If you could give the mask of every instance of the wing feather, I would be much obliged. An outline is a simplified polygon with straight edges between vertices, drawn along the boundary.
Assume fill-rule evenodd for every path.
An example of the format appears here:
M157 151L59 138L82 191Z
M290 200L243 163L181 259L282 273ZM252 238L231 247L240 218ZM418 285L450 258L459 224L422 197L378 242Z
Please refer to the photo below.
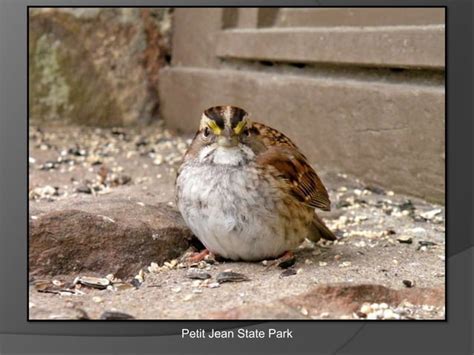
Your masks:
M302 154L291 140L279 131L259 123L253 123L252 127L254 135L266 147L257 156L257 163L264 165L269 165L274 167L278 173L278 177L288 184L288 188L296 199L305 204L314 208L318 208L326 211L330 211L330 201L327 191L319 177L307 161L306 157Z

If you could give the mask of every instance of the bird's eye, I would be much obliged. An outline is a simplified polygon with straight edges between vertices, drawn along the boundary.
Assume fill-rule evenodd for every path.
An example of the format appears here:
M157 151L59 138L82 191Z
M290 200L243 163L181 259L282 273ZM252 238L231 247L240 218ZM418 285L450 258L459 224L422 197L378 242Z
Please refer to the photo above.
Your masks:
M210 132L210 131L208 127L205 127L203 131L203 136L207 138L208 136L209 138Z
M250 136L250 130L247 128L245 128L243 133L245 134L243 135Z

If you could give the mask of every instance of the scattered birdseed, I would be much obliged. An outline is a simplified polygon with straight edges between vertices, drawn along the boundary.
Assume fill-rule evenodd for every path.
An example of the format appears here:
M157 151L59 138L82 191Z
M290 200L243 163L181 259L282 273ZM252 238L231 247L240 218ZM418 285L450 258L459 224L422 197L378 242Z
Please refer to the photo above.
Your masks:
M372 308L370 304L364 303L360 309L360 313L361 312L366 315L372 312L373 309Z
M297 271L296 270L292 268L289 268L287 269L280 274L280 278L295 275L297 274Z
M187 295L183 297L183 301L188 301L192 299L193 298L193 294L187 294Z
M201 286L204 282L201 280L195 280L192 282L192 286L195 287Z
M403 280L402 282L407 288L411 288L414 287L415 283L414 281L408 280Z
M412 240L413 241L411 237L406 235L402 235L398 237L397 240L398 241L401 243L408 244L412 244Z
M389 309L385 309L383 312L382 318L385 319L400 319L400 315L395 313L393 310Z
M106 278L100 278L88 276L82 276L78 277L75 277L77 278L73 281L73 285L80 284L89 287L100 289L105 289L110 285L110 281Z
M105 311L100 317L101 320L132 320L136 318L126 313L113 311Z
M144 281L140 281L144 279L140 279L136 277L132 279L130 283L131 283L132 286L136 289L140 288L140 287L143 282Z
M59 280L53 279L52 281L53 285L60 287L64 285L64 282L63 282Z
M226 282L241 282L250 281L250 280L246 275L239 273L233 272L229 271L231 272L222 272L217 275L216 279L219 284Z
M165 266L170 269L172 269L176 267L178 263L178 260L176 259L174 259L168 262L169 261L166 261L164 262L164 266Z
M351 262L349 261L344 261L346 262L342 262L340 265L339 263L339 267L347 267L351 266Z
M440 209L435 209L433 210L429 210L431 211L424 212L420 214L421 217L427 220L431 220L432 219L437 215L441 213L443 211Z
M160 267L159 266L156 262L151 262L150 266L148 267L148 271L151 273L157 273L163 269Z
M35 200L40 199L48 199L46 200L52 199L57 196L59 196L59 189L55 187L48 185L47 186L35 188L29 191L29 199Z
M424 247L422 246L426 247L431 246L436 246L437 244L437 243L430 241L419 241L419 246Z
M202 280L203 280L211 278L211 276L209 273L193 269L191 269L186 273L186 277L191 279Z
M135 276L135 280L136 279L141 283L143 283L145 279L145 275L143 269L140 269L139 273Z

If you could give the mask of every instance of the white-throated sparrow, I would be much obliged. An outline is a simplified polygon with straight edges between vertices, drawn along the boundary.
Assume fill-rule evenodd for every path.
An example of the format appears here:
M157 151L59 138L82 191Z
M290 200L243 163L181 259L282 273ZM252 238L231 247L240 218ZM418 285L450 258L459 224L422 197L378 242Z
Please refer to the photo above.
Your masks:
M325 187L305 157L288 137L273 128L249 120L246 110L232 106L216 106L208 109L203 113L198 131L185 155L176 180L177 196L177 205L187 225L210 252L228 259L254 261L278 257L295 248L307 238L317 242L321 237L334 241L335 236L315 213L315 208L330 210L330 201Z

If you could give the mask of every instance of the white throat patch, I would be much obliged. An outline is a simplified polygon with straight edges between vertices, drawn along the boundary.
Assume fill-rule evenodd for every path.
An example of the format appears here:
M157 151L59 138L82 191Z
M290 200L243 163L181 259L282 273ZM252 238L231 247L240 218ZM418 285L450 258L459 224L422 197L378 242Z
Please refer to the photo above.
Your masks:
M211 159L214 164L226 165L237 166L255 157L255 155L251 149L244 145L240 144L236 147L214 147L208 146L202 149L199 155L199 160L202 162L207 159Z

